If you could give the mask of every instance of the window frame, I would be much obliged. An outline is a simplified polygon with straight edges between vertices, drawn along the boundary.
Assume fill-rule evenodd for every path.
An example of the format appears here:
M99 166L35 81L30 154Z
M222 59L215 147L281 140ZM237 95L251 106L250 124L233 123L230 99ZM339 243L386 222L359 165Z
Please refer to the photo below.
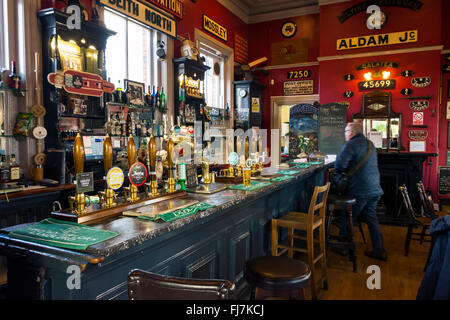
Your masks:
M230 114L230 120L225 120L225 126L228 128L233 128L233 124L234 102L233 96L234 90L233 82L234 78L234 50L223 43L215 39L203 32L197 28L195 28L194 33L196 42L198 41L200 45L204 44L211 48L212 48L219 52L225 57L224 60L223 76L224 81L223 96L223 105L225 110L228 103Z

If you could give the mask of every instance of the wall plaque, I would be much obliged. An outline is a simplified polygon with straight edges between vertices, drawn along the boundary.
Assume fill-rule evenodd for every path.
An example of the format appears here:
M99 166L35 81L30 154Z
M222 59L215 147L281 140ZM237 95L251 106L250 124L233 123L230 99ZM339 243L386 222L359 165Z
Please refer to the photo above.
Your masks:
M418 30L410 30L408 31L403 31L399 32L389 33L374 35L362 36L346 38L338 39L336 43L337 50L343 50L354 49L379 46L399 44L414 42L418 41Z
M428 131L426 130L409 130L408 132L408 136L410 140L418 141L419 140L426 140L426 139L428 135Z
M284 95L298 95L313 94L314 92L314 81L312 80L300 80L298 81L292 81L284 82L283 85L283 91Z
M227 41L227 29L222 26L207 16L203 14L203 28L207 31L221 39L225 41Z
M429 101L425 100L417 100L415 101L410 101L409 104L409 108L412 110L417 111L421 111L426 110L429 106Z
M431 82L431 78L429 77L416 77L411 79L411 84L415 87L421 88L423 87L427 87Z

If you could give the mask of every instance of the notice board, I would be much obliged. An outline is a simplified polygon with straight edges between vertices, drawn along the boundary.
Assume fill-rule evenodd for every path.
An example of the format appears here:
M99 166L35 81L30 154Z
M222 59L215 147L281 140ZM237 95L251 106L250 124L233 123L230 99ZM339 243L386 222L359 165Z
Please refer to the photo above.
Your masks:
M319 151L328 154L338 154L345 142L345 136L344 131L346 126L347 110L347 106L336 103L330 103L319 106L319 137L318 141Z
M441 166L440 165L439 170L438 179L439 177L438 186L438 193L441 194L446 194L450 193L450 166Z

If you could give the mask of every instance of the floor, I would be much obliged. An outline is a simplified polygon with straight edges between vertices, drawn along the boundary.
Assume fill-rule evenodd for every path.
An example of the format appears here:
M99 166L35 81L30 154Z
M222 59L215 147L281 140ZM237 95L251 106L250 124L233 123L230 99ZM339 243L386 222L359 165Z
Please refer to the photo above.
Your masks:
M370 237L367 227L364 223L363 228L367 244L364 244L359 230L355 228L355 241L357 248L357 273L353 273L352 262L348 258L331 251L328 252L327 262L328 268L328 290L320 289L317 298L321 300L415 300L424 274L424 267L427 259L430 243L426 242L421 246L418 241L411 241L408 258L404 253L404 247L407 228L395 226L382 225L381 228L388 257L386 262L364 256L364 250L371 250ZM381 273L381 288L369 290L367 286L367 280L373 273L367 273L367 268L371 265L379 265ZM308 287L304 292L307 299L312 298Z

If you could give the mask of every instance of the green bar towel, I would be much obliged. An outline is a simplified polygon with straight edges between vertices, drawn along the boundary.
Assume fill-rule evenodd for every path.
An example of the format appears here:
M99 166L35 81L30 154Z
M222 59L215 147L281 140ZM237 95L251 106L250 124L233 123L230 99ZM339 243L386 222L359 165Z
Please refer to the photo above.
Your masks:
M279 182L291 179L295 178L294 177L293 175L284 175L282 176L281 176L270 179L270 181Z
M292 168L300 168L305 169L310 167L312 165L308 163L298 163Z
M200 202L191 206L178 210L158 215L154 217L142 216L138 216L138 218L145 220L149 220L157 222L169 222L182 218L192 215L198 212L199 211L203 211L214 207L216 206L212 205L202 202Z
M84 250L91 245L110 239L119 235L120 233L95 228L71 222L63 221L51 218L47 218L31 226L25 227L14 231L8 234L10 237L29 241L51 246L72 249Z
M291 175L300 173L300 171L296 170L283 170L276 173L279 173L277 174Z
M252 181L250 185L251 186L246 187L245 188L243 184L234 185L227 187L230 189L234 190L253 191L269 185L271 185L271 183L269 182L256 182Z

